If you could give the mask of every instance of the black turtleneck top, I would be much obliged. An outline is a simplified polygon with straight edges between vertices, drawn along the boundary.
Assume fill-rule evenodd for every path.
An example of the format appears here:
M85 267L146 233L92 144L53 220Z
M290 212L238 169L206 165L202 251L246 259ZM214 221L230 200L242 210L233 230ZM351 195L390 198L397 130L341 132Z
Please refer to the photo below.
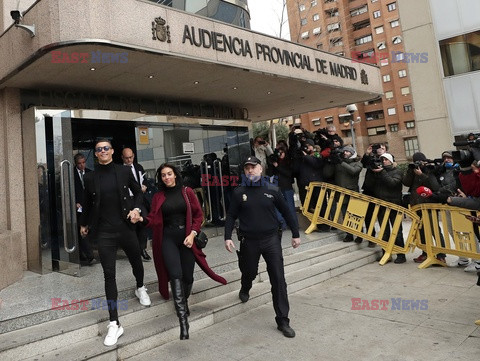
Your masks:
M97 172L100 183L100 196L99 200L101 213L100 212L99 229L102 232L119 232L119 226L124 225L124 221L122 213L122 207L119 194L115 170L114 169L114 163L112 162L106 165L99 164L95 167L95 171Z
M172 227L185 226L187 209L185 201L182 194L182 187L178 184L174 187L165 187L164 190L165 196L165 200L161 206L163 218L164 227Z

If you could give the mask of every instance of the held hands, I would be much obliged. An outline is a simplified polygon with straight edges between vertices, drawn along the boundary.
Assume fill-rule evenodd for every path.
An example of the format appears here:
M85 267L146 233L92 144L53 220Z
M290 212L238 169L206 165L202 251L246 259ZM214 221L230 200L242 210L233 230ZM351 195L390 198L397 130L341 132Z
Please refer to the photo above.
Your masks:
M299 247L301 242L301 239L299 238L292 238L292 247L295 248Z
M230 239L226 240L225 241L225 247L231 254L234 248L235 250L235 247L233 241Z
M130 211L127 216L127 219L130 219L131 223L135 224L139 221L143 221L143 217L140 216L139 212L135 209L134 209Z
M192 231L185 239L183 243L187 248L191 248L193 244L195 235Z
M89 231L88 226L80 226L80 234L82 237L86 237L87 236Z

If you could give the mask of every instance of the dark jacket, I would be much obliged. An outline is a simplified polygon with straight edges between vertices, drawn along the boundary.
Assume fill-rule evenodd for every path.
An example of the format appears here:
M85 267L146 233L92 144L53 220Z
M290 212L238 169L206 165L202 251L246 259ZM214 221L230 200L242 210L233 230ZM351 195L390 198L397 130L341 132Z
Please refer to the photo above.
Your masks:
M421 197L416 191L418 187L423 186L428 187L432 192L436 192L439 190L440 186L434 172L424 168L421 175L416 175L412 168L408 168L402 179L402 183L409 188L410 195L410 199L409 204L413 205L425 203L431 203L430 199Z
M305 186L312 182L319 182L323 181L323 159L310 155L304 155L302 159L301 158L301 163L299 169L299 173L297 181L300 186Z
M139 185L135 180L133 174L129 168L122 165L113 164L117 182L117 190L122 208L122 214L127 225L134 230L134 225L127 220L127 216L130 211L135 208L141 208L142 212L146 212L143 208L143 194ZM84 181L85 188L83 201L82 205L83 209L80 221L80 226L88 226L90 235L95 233L101 213L100 204L100 182L97 172L93 171L85 174ZM129 189L133 192L133 197L130 196Z
M75 166L73 172L74 173L74 177L75 197L75 202L83 205L82 202L83 202L84 194L84 188L79 175L78 170ZM84 177L85 179L86 174L92 171L86 167Z
M267 176L278 176L278 187L282 190L289 190L293 189L292 185L293 179L293 169L290 160L285 157L283 160L279 159L277 163L277 167L275 167L272 162L268 167L267 172Z
M324 177L328 179L332 179L334 184L341 187L358 192L360 187L358 185L360 172L362 171L362 165L359 159L355 158L349 159L342 159L342 163L334 164L330 163L324 167Z
M402 189L403 187L402 182L403 174L402 170L392 164L391 166L386 166L379 172L375 172L371 171L373 180L374 180L372 194L375 197L385 201L400 205L402 204Z

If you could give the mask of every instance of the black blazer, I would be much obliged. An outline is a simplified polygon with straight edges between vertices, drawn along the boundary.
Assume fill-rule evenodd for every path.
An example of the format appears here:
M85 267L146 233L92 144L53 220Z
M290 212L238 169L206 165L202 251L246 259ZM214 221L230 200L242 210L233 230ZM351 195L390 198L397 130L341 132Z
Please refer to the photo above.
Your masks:
M136 176L139 181L140 177L140 174L144 174L145 173L144 169L142 165L137 163L133 163L134 168L135 170ZM131 167L127 165L123 165L127 168L130 169ZM144 182L140 185L143 185L145 183L145 179L144 177Z
M126 223L133 229L134 226L127 218L128 213L135 208L140 208L144 213L143 200L143 194L139 185L135 180L133 174L129 168L122 165L113 164L116 175L118 196L122 207L122 214ZM89 233L94 233L97 227L100 216L100 183L97 172L94 171L84 175L84 196L82 205L83 209L80 222L80 226L89 226ZM130 196L129 189L133 192L133 197Z
M73 172L74 173L74 177L75 197L75 202L83 205L84 190L78 172L78 170L75 166ZM87 173L92 171L86 167L85 171L84 178Z

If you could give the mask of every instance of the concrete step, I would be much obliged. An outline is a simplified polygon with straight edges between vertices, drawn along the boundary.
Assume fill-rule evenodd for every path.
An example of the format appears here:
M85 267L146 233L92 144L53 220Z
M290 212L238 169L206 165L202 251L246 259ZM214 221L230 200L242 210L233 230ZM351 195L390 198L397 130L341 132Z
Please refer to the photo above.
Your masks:
M71 316L0 335L0 358L8 360L39 359L57 360L106 359L124 359L178 338L178 321L174 313L173 304L160 299L158 292L152 294L149 289L153 305L147 309L141 306L135 298L128 301L129 309L121 312L120 320L126 331L116 346L111 349L103 346L108 314L105 310L85 311ZM271 301L270 288L264 262L259 266L259 275L251 293L251 298L247 304L242 304L238 298L238 290L240 286L240 274L237 268L222 274L230 283L225 286L218 285L210 279L203 278L195 282L193 292L189 302L192 314L189 320L192 333L200 329ZM295 291L309 286L373 261L379 256L375 250L339 242L295 253L284 257L286 274L289 291Z
M78 310L67 310L53 309L48 305L44 305L45 308L38 311L27 313L17 317L2 317L0 324L0 336L5 333L40 324L53 320L71 316L77 314L82 314L86 311ZM216 273L221 274L234 270L238 270L237 259L235 255L229 255L223 247L223 239L214 239L207 250L207 258L211 267ZM334 243L338 241L339 235L334 232L329 233L317 233L316 236L302 240L301 251L317 248L322 245ZM135 299L134 290L134 281L131 287L118 290L118 300L124 300ZM91 306L93 300L105 297L103 289L99 294L86 293L86 296L82 296L82 300L88 300ZM285 257L297 253L285 240L282 245L283 247L283 253ZM158 284L155 280L154 282L146 282L149 294L153 294L158 292ZM197 281L207 277L203 271L196 267L194 276L196 288ZM214 244L214 241L220 241L221 244ZM8 301L15 302L15 300L5 300L6 303ZM55 294L53 288L51 294ZM289 232L285 234L286 239ZM0 344L0 351L3 349ZM133 301L133 305L137 304Z

